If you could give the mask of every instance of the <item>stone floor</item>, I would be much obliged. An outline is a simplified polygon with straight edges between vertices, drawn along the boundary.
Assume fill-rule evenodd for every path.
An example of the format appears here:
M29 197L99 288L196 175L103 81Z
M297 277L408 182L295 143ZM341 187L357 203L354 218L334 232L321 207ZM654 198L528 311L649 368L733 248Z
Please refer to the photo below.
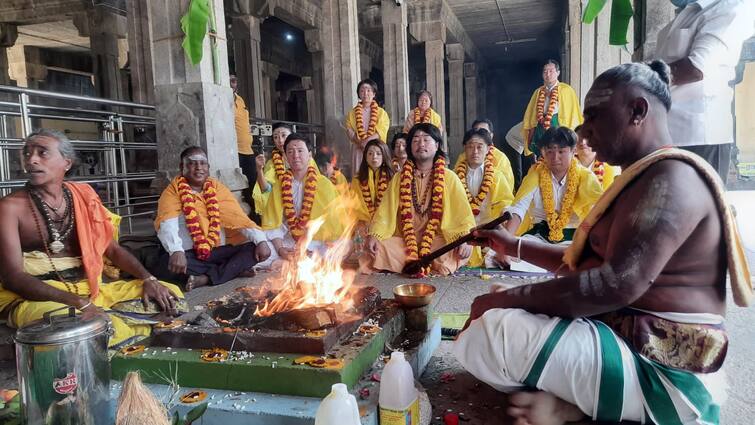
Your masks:
M481 383L463 370L450 353L451 342L442 342L422 377L421 382L428 392L433 408L433 424L442 424L440 417L450 409L457 413L463 413L469 424L508 424L512 422L505 415L506 398L485 384ZM727 361L729 385L729 399L722 409L721 423L729 425L750 425L755 417L755 404L752 397L755 387L755 308L745 309L737 307L730 301L727 319L727 325L731 340ZM454 277L423 279L437 287L437 291L432 305L435 312L454 313L467 312L471 303L476 296L488 291L491 281L518 285L536 282L543 279L526 279L496 276L489 280L484 280L478 276L458 276ZM197 305L222 295L232 288L248 283L255 284L264 280L266 275L262 274L252 279L237 280L220 287L201 288L187 295L191 305ZM361 285L371 285L380 289L383 297L392 297L392 288L398 284L417 281L394 275L359 276L357 283ZM453 374L455 380L444 384L440 378L443 373Z
M449 410L463 414L462 418L470 420L462 423L478 424L489 423L507 424L511 421L505 415L505 397L486 385L479 382L463 370L450 353L451 342L443 342L435 354L421 380L427 390L433 407L433 424L442 424L442 420L436 420ZM723 406L721 423L729 425L750 425L755 415L755 404L752 397L755 390L755 310L738 308L731 302L727 317L727 326L730 333L731 343L727 360L728 377L730 385L728 402ZM505 278L495 277L491 280L484 280L478 276L459 276L444 278L424 279L438 288L432 306L436 312L467 312L472 301L477 295L487 292L490 283L496 281L517 285L537 282L538 279ZM211 299L217 298L239 286L250 284L254 285L261 284L269 275L263 273L252 279L238 279L221 286L201 288L186 295L191 307L202 304ZM392 275L359 276L356 284L377 286L385 297L392 297L392 288L396 285L414 280ZM17 386L15 372L12 364L0 364L0 388L13 388ZM446 372L454 376L456 380L446 383L441 381L440 376Z

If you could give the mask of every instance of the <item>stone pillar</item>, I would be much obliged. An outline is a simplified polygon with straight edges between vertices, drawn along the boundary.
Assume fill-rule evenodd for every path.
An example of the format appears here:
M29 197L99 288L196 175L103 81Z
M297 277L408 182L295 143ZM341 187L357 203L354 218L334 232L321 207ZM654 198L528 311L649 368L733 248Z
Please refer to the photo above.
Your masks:
M357 0L323 0L322 5L323 22L319 31L307 31L307 37L314 38L306 43L313 48L321 47L323 62L323 92L325 136L326 143L332 146L338 154L339 166L350 171L352 145L343 127L346 114L357 102L356 86L360 79L359 37L358 33Z
M449 130L448 145L448 153L450 158L454 161L461 151L462 140L465 129L464 96L464 50L461 44L455 43L446 45L446 56L448 60L449 100L449 119L448 126Z
M125 17L113 13L101 6L95 6L87 12L88 27L83 32L88 34L90 38L90 45L93 63L93 68L95 91L98 96L111 99L124 99L119 64L119 44L118 39L125 36L126 21ZM81 34L83 28L80 25L79 30Z
M444 67L445 53L445 48L444 41L440 40L425 41L426 73L426 87L432 93L434 101L433 108L440 114L443 126L445 127L444 134L448 128L448 121L446 113L445 98L445 71ZM444 143L443 149L448 153L448 148L447 143Z
M181 33L180 20L188 6L190 0L149 0L150 37L153 49L153 73L155 80L155 100L157 124L158 159L158 175L152 187L161 188L179 172L179 153L188 146L200 146L208 152L212 175L218 178L232 190L239 190L247 187L246 180L239 169L234 121L234 103L228 77L227 49L223 2L212 1L218 36L214 50L218 65L217 76L213 64L213 47L209 37L205 38L202 61L195 66L190 63L181 46L182 38L174 36Z
M402 2L399 6L394 0L382 0L381 7L383 35L383 41L385 108L391 120L392 127L401 128L410 109L409 86L407 27L408 23L406 3Z
M369 78L373 66L372 59L369 54L363 53L360 52L360 78L365 79Z
M264 113L262 118L270 119L274 119L276 115L278 100L278 96L276 88L276 82L280 72L278 66L268 62L261 62L262 72L262 97L264 102L263 109Z
M309 118L311 123L318 124L324 124L324 82L323 78L324 64L324 57L320 41L319 30L313 29L305 32L305 41L308 50L311 54L312 64L312 76L311 81L312 89L312 93L307 92L308 104L311 97L312 100L311 104L314 109L309 111Z
M486 94L487 84L487 78L485 73L481 73L478 69L477 88L477 95L478 99L477 108L477 112L478 118L487 118L487 98Z
M568 23L568 73L564 81L570 84L575 90L580 99L580 106L595 77L612 66L632 61L631 55L624 51L623 47L609 45L609 35L611 7L610 1L592 24L584 24L581 20L583 12L581 0L569 0ZM634 44L633 24L631 21L629 25L628 39L630 49Z
M304 76L302 79L302 88L305 90L306 94L307 119L309 123L318 124L322 122L322 106L321 99L315 85L313 77L309 76Z
M139 103L154 104L154 81L152 67L152 48L149 33L148 0L132 0L127 2L128 51L132 92L132 100Z
M473 123L478 117L478 85L477 66L475 62L464 63L464 72L465 102L466 112L465 129L470 129Z
M10 74L10 64L8 52L8 49L14 45L18 35L16 26L11 24L4 23L0 23L0 84L5 85L11 85L14 83L11 79Z
M233 17L232 29L234 56L236 67L236 74L238 81L238 93L245 101L252 117L269 117L265 115L264 83L260 45L261 38L260 31L260 19L251 15L243 15Z

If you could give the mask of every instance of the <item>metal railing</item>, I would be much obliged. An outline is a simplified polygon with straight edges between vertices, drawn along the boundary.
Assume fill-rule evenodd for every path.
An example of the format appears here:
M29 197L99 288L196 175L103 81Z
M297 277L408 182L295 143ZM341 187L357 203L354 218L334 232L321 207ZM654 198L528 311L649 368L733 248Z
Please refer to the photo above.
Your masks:
M282 120L274 120L262 118L252 117L251 116L250 121L252 125L256 125L271 124L279 122L288 124L292 126L294 131L308 135L314 146L316 148L323 139L324 141L325 129L324 125ZM255 152L265 152L266 154L270 152L274 146L271 137L267 136L255 136L254 139L253 148Z
M156 147L155 138L139 141L136 133L153 134L155 129L154 106L136 103L0 85L0 154L0 195L4 196L25 184L26 180L20 165L20 151L22 147L22 140L36 128L41 127L53 128L70 134L83 133L97 133L99 137L94 140L70 137L79 157L86 155L93 163L79 164L78 168L68 179L76 181L90 183L101 189L100 194L105 205L125 219L126 228L122 233L133 233L133 217L152 214L154 207L144 211L137 211L156 204L158 196L150 194L143 196L132 196L136 185L148 187L155 175L155 167L144 170L133 169L140 164L134 158L138 152L151 152L156 164ZM83 172L88 165L90 172Z

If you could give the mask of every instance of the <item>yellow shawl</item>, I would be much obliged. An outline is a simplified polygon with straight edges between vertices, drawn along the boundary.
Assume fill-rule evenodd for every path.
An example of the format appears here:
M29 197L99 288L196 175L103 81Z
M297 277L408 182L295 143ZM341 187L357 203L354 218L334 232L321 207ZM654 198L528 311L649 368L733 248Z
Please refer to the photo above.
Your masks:
M262 192L256 181L254 182L249 182L252 192L252 197L255 203L255 212L261 216L264 212L264 207L267 203L271 191L266 192ZM268 159L263 168L263 175L266 181L270 182L271 184L277 180L277 176L273 164L272 159ZM315 167L315 169L319 174L319 170L313 159L310 158L309 165ZM288 170L288 165L285 163L285 169Z
M369 223L372 219L369 212L366 202L363 196L359 179L356 177L352 180L350 189L352 194L356 199L354 209L353 207L352 214L358 219L356 220ZM377 186L378 182L375 178L375 172L370 168L368 168L368 185L373 203L375 201L377 192ZM389 191L386 187L386 192ZM384 197L387 196L385 192Z
M387 136L388 130L390 126L390 120L388 115L384 109L379 107L378 110L378 119L376 125L376 131L380 139L383 143L387 143ZM345 124L346 128L352 129L356 133L357 131L356 116L353 108L348 111Z
M338 201L338 194L335 187L328 178L318 173L317 187L311 212L310 218L310 222L320 217L325 217L325 222L314 236L314 240L321 241L332 241L341 237L343 232L343 227L339 217L329 214L329 210L333 207L332 203ZM268 200L264 207L262 217L262 226L263 230L270 230L278 228L282 224L283 216L282 195L281 182L276 179L274 179Z
M446 168L444 177L445 186L443 200L443 215L441 220L440 229L446 242L450 243L470 232L475 226L475 221L464 190L458 176L452 171ZM402 177L400 172L393 177L387 190L374 216L368 233L374 236L379 240L384 240L397 234L397 220L399 204L399 184Z
M579 100L573 88L566 83L560 82L558 84L559 89L558 110L558 118L559 126L564 126L573 129L583 122L583 118ZM529 146L529 140L527 136L528 131L535 128L538 124L537 119L537 101L540 91L544 89L544 85L535 90L529 102L523 118L522 134L524 142L525 155L530 155Z
M494 146L492 146L493 164L503 175L508 185L513 191L514 183L514 176L512 167L508 158L505 154ZM462 151L454 165L454 169L457 168L461 161L466 160L466 153Z
M433 125L442 131L443 131L442 126L441 116L432 108L429 109L430 115L430 119L429 123ZM412 122L412 126L415 124L414 119L414 109L411 109L408 116L408 121ZM408 133L411 128L411 126L407 128L406 125L403 128L403 132Z
M486 205L488 221L497 218L502 214L504 209L511 204L514 198L513 192L513 188L504 176L500 169L495 169L493 176L493 184L483 205ZM481 247L475 245L472 254L468 263L468 267L482 267L484 264ZM477 226L484 223L479 223L476 219Z
M599 200L576 231L572 243L567 249L563 258L564 263L568 265L571 270L575 270L586 245L589 232L624 189L639 176L650 166L662 160L671 159L681 160L693 166L703 179L711 190L722 220L727 257L728 269L734 300L738 306L745 307L749 305L753 297L753 289L749 267L734 216L725 199L725 192L717 172L706 162L699 157L684 150L672 148L664 148L656 151L639 160L626 169L615 179L614 183Z
M595 175L588 169L579 164L577 160L577 170L579 181L576 198L574 204L574 212L582 221L586 217L592 207L602 194L602 188ZM539 187L539 167L545 167L545 163L541 162L531 167L527 175L525 176L512 204L516 204L528 194L535 190ZM517 235L521 235L527 232L533 225L529 210L521 223L517 231Z
M217 199L220 212L221 225L226 233L226 242L231 243L242 243L246 240L239 231L245 228L259 228L243 211L232 193L226 186L216 179L209 177L217 189ZM178 177L175 177L161 195L158 202L158 210L154 224L156 231L163 221L183 215L178 186ZM209 221L204 200L201 196L195 196L195 206L199 216L201 229L206 234L209 225Z

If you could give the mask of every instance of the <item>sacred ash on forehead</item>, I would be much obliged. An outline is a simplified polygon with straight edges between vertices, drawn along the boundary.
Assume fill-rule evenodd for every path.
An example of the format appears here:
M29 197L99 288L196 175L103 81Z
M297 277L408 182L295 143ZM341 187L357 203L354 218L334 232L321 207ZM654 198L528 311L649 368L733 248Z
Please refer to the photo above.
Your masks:
M200 153L196 153L186 157L186 160L193 161L203 161L201 160L207 161L207 157L204 154Z
M599 106L609 101L613 93L613 89L609 88L603 89L593 89L589 91L586 97L584 107L587 108L592 107Z

